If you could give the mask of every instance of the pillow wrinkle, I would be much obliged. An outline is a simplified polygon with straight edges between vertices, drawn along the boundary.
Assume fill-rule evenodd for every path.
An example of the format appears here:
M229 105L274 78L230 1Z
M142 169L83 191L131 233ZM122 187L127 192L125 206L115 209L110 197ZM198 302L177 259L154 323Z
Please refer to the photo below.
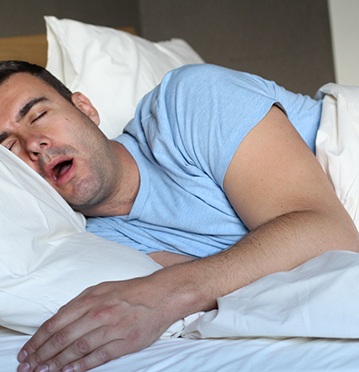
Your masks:
M322 117L316 140L316 154L318 159L333 185L337 195L353 220L359 230L359 216L357 212L359 200L359 184L358 180L359 168L359 110L358 106L359 96L359 87L347 86L331 83L322 87L317 94L317 97L323 98L323 104Z
M7 324L6 328L26 334L34 334L38 327L37 323L41 324L48 319L49 314L55 314L58 308L58 305L52 302L46 295L42 298L40 297L35 300L29 296L22 294L14 294L11 287L9 291L0 287L0 298L4 299L2 311L0 313L0 325ZM32 320L32 324L22 324L24 323L22 319L24 315L24 306L26 306L28 312L37 311L34 315L36 321Z

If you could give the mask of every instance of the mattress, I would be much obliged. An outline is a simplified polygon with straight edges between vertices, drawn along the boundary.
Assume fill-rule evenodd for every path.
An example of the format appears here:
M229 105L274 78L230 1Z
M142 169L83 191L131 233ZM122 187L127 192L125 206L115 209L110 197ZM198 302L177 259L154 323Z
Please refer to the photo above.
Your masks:
M359 371L359 341L353 340L291 338L278 340L267 338L249 338L230 340L208 340L192 340L177 338L175 339L159 340L146 349L110 362L93 370L98 372L123 371L129 372L192 371L210 372L219 371L277 371L337 371ZM2 329L0 329L0 361L1 371L9 372L16 371L17 364L16 355L21 346L29 337Z

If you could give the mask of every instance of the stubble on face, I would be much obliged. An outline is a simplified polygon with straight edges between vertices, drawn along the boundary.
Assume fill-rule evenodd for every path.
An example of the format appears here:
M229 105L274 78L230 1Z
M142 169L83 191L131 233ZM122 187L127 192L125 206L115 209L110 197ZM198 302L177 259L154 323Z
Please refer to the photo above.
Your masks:
M123 188L120 156L98 127L100 119L96 110L85 96L76 93L72 104L59 95L56 91L41 80L31 75L19 73L11 77L5 85L0 85L3 95L1 111L5 125L1 129L5 134L7 138L11 135L15 142L11 144L15 153L46 180L73 208L82 212L87 211L97 213L100 209L100 214L106 213L107 203L111 199L111 206L121 204L122 195L117 195ZM19 123L18 115L22 122Z
M49 148L38 158L39 174L57 190L60 194L69 204L72 208L79 211L90 210L95 207L104 202L110 193L109 187L111 183L107 180L106 171L106 163L104 160L104 154L100 154L96 149L93 153L88 153L86 157L73 147L69 145L58 148ZM68 183L63 186L57 185L57 177L66 172L67 168L75 167L75 176ZM53 169L49 170L49 163L57 158L67 159L55 165Z

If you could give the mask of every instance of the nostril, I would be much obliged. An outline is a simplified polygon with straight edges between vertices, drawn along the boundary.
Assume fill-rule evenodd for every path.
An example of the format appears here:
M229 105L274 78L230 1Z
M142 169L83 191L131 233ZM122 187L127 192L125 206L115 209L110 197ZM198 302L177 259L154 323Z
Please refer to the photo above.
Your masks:
M37 161L39 157L40 153L35 151L30 151L29 154L30 159L33 161Z

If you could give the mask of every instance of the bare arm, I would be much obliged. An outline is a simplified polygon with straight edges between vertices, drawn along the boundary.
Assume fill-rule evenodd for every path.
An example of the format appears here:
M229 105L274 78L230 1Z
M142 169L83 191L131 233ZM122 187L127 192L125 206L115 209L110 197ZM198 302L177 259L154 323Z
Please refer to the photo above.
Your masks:
M238 149L225 176L224 187L228 197L238 214L250 229L251 233L232 247L222 253L175 268L184 273L188 269L187 275L178 273L177 278L186 278L180 287L184 288L192 282L188 279L193 277L193 289L184 290L186 294L193 292L204 301L202 309L215 307L215 299L268 274L274 272L288 270L326 251L336 249L359 251L359 237L355 226L335 194L334 190L316 159L280 109L274 106L265 119L254 128ZM203 293L199 294L202 282Z
M217 305L215 299L270 273L290 269L325 251L333 249L359 250L358 235L356 228L337 198L330 184L313 155L281 111L275 106L262 121L250 132L237 151L226 174L224 184L225 192L236 211L251 230L249 235L226 251L208 258L177 264L159 271L148 277L122 282L104 283L89 289L60 310L58 314L45 323L23 349L30 355L25 361L31 366L27 371L34 370L39 365L47 364L50 372L69 364L77 371L84 371L147 346L159 337L167 327L177 320L193 312L211 309Z

